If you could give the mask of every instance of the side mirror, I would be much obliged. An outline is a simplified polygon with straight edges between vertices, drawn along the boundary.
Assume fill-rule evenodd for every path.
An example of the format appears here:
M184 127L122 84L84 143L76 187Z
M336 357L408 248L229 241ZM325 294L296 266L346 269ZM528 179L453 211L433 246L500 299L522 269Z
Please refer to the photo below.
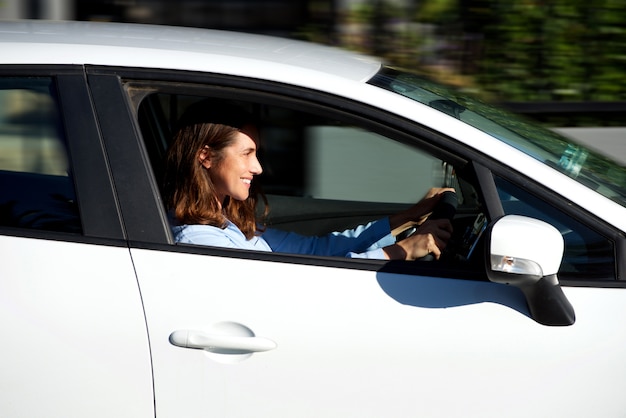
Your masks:
M490 281L517 287L524 293L532 318L543 325L561 326L572 325L575 321L575 312L562 290L558 281L557 274L563 257L564 243L560 232L550 224L536 219L515 215L507 215L493 222L487 230L487 274Z

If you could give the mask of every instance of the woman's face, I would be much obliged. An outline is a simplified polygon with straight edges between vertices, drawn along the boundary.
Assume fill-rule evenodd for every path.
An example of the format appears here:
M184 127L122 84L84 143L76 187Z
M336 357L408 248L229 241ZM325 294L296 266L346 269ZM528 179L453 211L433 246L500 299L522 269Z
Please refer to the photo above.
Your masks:
M201 155L201 161L206 168L209 168L209 174L217 192L217 197L221 204L227 196L233 199L243 201L249 197L251 184L255 175L261 174L262 168L257 158L257 144L258 134L255 127L247 126L236 133L234 142L222 150L222 158L217 161L211 161L210 152L208 158L202 159L202 152Z

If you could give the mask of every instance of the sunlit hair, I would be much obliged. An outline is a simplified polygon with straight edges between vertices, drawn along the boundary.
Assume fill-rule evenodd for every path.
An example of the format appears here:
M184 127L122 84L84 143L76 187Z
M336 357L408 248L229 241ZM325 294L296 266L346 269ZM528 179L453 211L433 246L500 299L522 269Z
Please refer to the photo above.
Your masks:
M224 158L224 149L234 143L237 134L244 126L256 124L253 117L242 109L229 103L204 100L191 106L183 115L178 124L178 129L167 152L164 177L164 190L166 205L180 224L201 224L225 228L228 220L234 223L244 234L249 239L253 237L258 229L255 211L259 195L263 200L265 205L264 216L268 211L267 202L254 181L249 196L244 202L228 198L220 205L216 198L216 189L207 169L200 163L199 156L205 145L211 149L213 162L218 166Z

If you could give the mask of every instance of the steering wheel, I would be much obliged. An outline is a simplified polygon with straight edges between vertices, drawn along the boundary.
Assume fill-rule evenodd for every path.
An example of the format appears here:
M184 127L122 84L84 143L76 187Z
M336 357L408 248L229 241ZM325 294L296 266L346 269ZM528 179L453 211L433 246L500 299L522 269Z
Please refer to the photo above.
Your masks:
M451 191L446 191L441 194L440 199L435 206L432 213L428 218L433 220L440 219L447 219L451 221L455 216L458 204L458 199L456 193Z
M458 202L457 193L450 191L444 191L441 196L440 199L435 206L432 213L428 218L429 220L444 219L452 220L456 213ZM418 227L414 227L406 231L400 239L405 239L413 235L417 231ZM416 259L416 261L430 261L434 260L434 256L431 254L426 255L426 256Z

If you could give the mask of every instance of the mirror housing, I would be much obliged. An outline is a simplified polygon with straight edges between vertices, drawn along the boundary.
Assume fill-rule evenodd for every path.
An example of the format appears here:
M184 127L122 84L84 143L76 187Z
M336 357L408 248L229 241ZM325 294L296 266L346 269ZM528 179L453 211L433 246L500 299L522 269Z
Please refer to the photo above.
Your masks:
M575 313L571 304L561 289L557 275L562 260L564 248L563 238L558 230L548 223L532 218L515 215L507 215L492 222L487 231L487 276L491 282L516 286L524 293L532 318L543 325L561 326L572 325L575 321Z

